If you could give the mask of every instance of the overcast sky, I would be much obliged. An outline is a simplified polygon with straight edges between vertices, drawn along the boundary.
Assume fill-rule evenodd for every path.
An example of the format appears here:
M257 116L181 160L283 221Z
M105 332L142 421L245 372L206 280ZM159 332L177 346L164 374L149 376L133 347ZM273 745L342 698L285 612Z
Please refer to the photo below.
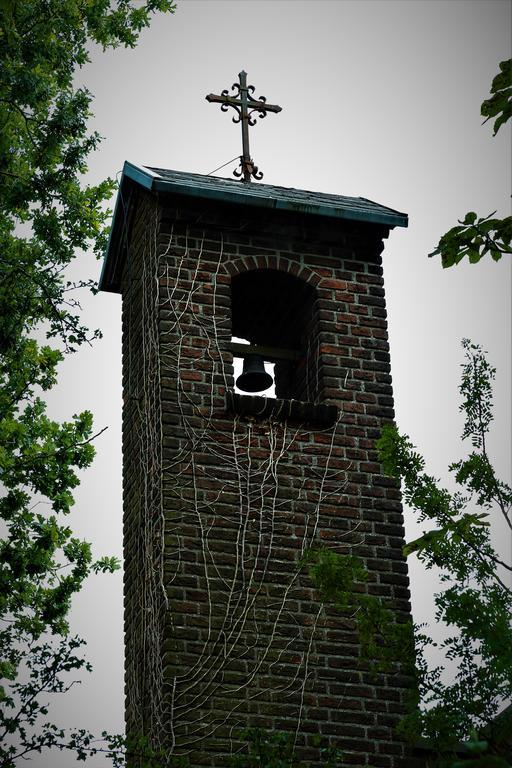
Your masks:
M205 94L229 88L243 68L257 92L284 109L279 115L270 115L251 131L251 152L267 183L335 194L362 196L409 214L409 228L393 230L385 246L384 265L396 414L399 428L410 435L426 457L430 472L446 480L448 463L461 457L458 385L462 360L460 341L465 336L483 345L499 372L496 387L497 426L490 442L492 456L504 479L510 479L511 301L511 260L442 270L439 261L426 258L442 234L467 212L510 214L510 126L493 138L491 124L483 125L478 111L501 61L511 56L511 4L506 0L355 0L256 0L180 0L175 16L158 17L134 51L92 52L92 62L79 77L94 95L92 127L107 138L90 161L90 181L119 174L125 159L140 164L206 174L240 153L239 129L220 108L205 101ZM93 542L96 554L122 554L121 445L121 373L120 296L104 294L84 302L88 323L103 330L104 339L62 365L61 383L50 399L52 415L62 419L87 408L94 412L96 428L109 427L98 440L96 464L84 474L72 522L75 532ZM70 725L122 731L123 718L122 575L92 578L75 603L73 629L88 640L88 655L95 668L94 674L67 695L55 711ZM430 618L432 588L412 562L413 611L418 622ZM99 276L100 265L84 256L74 268L81 277ZM51 758L51 766L69 766L69 756ZM37 768L49 766L48 757L32 761ZM217 174L230 177L232 165Z

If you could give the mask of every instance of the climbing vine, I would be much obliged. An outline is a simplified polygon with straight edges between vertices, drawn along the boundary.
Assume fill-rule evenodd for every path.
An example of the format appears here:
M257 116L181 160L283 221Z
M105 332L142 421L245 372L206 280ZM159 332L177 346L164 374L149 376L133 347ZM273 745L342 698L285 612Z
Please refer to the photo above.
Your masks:
M359 507L337 518L337 506L347 486L351 465L334 450L342 429L342 412L333 426L317 430L276 417L261 419L225 413L225 395L232 381L231 359L226 350L231 334L223 237L214 264L203 233L186 229L181 222L160 222L156 206L144 213L145 245L129 279L142 291L142 318L127 317L129 356L141 355L142 366L128 362L131 415L126 423L137 424L128 449L139 458L137 505L128 491L128 521L136 506L138 540L127 530L127 549L136 564L129 582L128 671L128 718L136 729L150 734L154 748L166 748L168 756L196 756L214 743L241 765L249 722L264 730L269 725L267 715L288 706L284 739L267 747L291 755L306 744L302 727L312 701L320 644L333 634L331 602L345 615L344 632L355 633L354 616L367 633L368 646L378 625L392 620L368 598L363 565L350 554L366 537ZM336 757L335 744L321 744L325 760ZM333 520L327 543L321 541L328 516ZM335 596L328 581L332 575L339 581ZM354 596L354 582L362 592Z

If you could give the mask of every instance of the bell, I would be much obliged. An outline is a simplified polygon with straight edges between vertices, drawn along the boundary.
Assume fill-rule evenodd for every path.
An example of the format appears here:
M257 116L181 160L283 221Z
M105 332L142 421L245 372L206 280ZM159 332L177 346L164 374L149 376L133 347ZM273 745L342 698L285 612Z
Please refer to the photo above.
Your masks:
M248 355L244 357L242 374L236 379L236 386L243 391L248 392L258 392L266 390L272 386L273 382L272 376L265 371L263 358L258 355Z

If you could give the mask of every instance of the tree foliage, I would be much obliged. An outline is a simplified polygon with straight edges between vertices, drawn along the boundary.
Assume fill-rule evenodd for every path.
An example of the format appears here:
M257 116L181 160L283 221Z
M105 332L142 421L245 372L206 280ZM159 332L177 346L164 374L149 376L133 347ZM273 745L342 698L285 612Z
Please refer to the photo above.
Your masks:
M349 624L356 627L359 639L361 663L367 666L372 673L399 671L403 674L412 674L414 669L414 652L413 629L410 620L397 621L391 606L386 604L383 600L367 593L363 588L369 577L364 562L360 557L350 554L340 554L326 548L308 550L302 561L302 566L307 566L308 574L319 598L322 603L333 608L342 615Z
M425 472L425 462L406 436L401 436L395 426L386 426L377 445L385 472L401 480L405 502L427 526L423 534L405 547L407 555L414 553L427 569L438 567L443 588L435 597L436 621L444 623L452 631L439 645L454 676L441 666L432 667L427 660L428 649L436 644L428 634L420 628L416 636L417 670L420 705L402 724L403 730L412 737L422 735L432 738L441 757L456 751L459 742L466 740L469 752L474 754L470 765L507 766L504 756L506 737L510 738L512 717L508 716L508 729L503 727L503 718L497 718L499 710L512 696L512 591L507 584L512 566L497 553L491 538L493 516L498 515L507 530L512 530L512 489L497 477L487 452L487 437L493 420L492 391L495 370L488 362L481 348L464 339L465 356L460 387L462 398L461 410L465 415L462 439L471 442L472 449L467 457L454 462L450 466L458 491L451 492L441 486L438 480Z
M497 134L501 126L505 124L512 116L512 60L510 59L500 63L499 67L500 71L493 80L491 87L491 97L483 102L481 106L481 115L485 118L484 123L495 117L493 135Z
M67 618L71 600L91 571L110 571L118 566L114 558L93 559L90 544L76 538L62 520L71 508L80 470L90 465L94 455L91 413L85 411L60 424L47 417L44 395L56 382L58 363L69 353L100 335L82 325L77 290L94 286L87 281L74 282L66 278L66 269L80 250L100 255L105 247L108 212L104 205L115 187L111 178L91 187L81 183L89 153L98 147L100 136L87 130L92 95L84 88L74 88L75 71L88 61L88 48L93 42L103 47L133 46L154 12L173 10L172 0L147 0L146 4L122 0L0 0L0 327L0 482L4 488L0 500L1 533L0 546L0 691L0 767L5 768L41 749L65 744L63 731L46 720L48 695L65 691L73 682L72 672L88 667L78 653L81 642L69 639ZM88 734L76 735L65 743L81 757ZM46 342L40 345L35 339L46 336Z
M279 731L270 732L259 728L246 728L237 736L245 742L245 748L233 756L230 761L231 768L306 768L305 764L299 759L294 746L294 733ZM312 738L312 742L319 748L321 764L327 768L343 768L343 752L335 747L321 746L322 740L321 736L317 735Z
M465 415L462 439L472 445L468 456L449 465L459 490L451 492L441 486L439 480L425 472L425 462L407 437L400 434L394 425L385 426L376 447L385 472L401 481L405 502L427 528L422 535L405 546L405 555L415 554L427 569L438 568L443 589L435 596L435 622L447 625L450 634L438 645L446 660L446 667L429 663L428 651L437 644L424 626L413 627L410 621L399 622L391 607L364 590L368 575L362 560L353 554L342 555L327 548L307 550L298 567L306 569L320 601L358 632L360 647L359 665L374 674L403 672L414 676L417 688L408 713L398 727L405 738L414 744L422 737L429 739L429 764L449 768L508 768L512 728L512 710L499 711L512 696L512 590L506 585L512 566L496 552L491 539L492 516L498 513L507 529L512 530L512 489L498 478L488 455L487 440L493 422L492 385L496 373L480 347L464 339L465 358L459 390L462 397L460 409ZM291 734L248 729L240 735L247 745L234 759L232 764L244 768L257 765L272 768L300 767ZM344 766L343 753L332 746L321 749L321 765Z
M446 268L458 264L467 256L470 263L476 263L488 253L494 261L499 261L503 254L512 254L512 215L502 219L494 217L495 212L487 216L481 217L472 211L466 214L463 220L459 220L458 224L442 236L435 250L429 256L441 256L442 266ZM512 59L499 63L500 71L493 80L491 88L491 97L481 104L481 114L488 120L494 118L494 136L512 115Z

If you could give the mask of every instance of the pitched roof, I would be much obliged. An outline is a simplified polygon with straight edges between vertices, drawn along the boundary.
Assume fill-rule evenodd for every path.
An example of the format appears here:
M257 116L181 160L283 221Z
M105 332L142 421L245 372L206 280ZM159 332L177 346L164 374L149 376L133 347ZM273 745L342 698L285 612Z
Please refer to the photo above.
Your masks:
M207 198L260 207L293 211L311 215L316 215L362 221L393 226L407 226L408 218L405 214L362 197L352 197L322 193L258 183L247 184L236 180L150 167L139 167L127 162L124 167L123 174L150 190Z
M178 195L220 202L299 213L305 216L318 216L356 221L386 226L392 228L396 226L408 227L408 215L361 197L352 197L322 193L258 183L245 183L235 180L178 171L136 165L125 161L120 184L120 191L126 183L133 183L149 191ZM121 218L126 221L126 212L119 192L99 288L105 290L117 290L112 283L112 277L117 268L120 234L122 229Z

